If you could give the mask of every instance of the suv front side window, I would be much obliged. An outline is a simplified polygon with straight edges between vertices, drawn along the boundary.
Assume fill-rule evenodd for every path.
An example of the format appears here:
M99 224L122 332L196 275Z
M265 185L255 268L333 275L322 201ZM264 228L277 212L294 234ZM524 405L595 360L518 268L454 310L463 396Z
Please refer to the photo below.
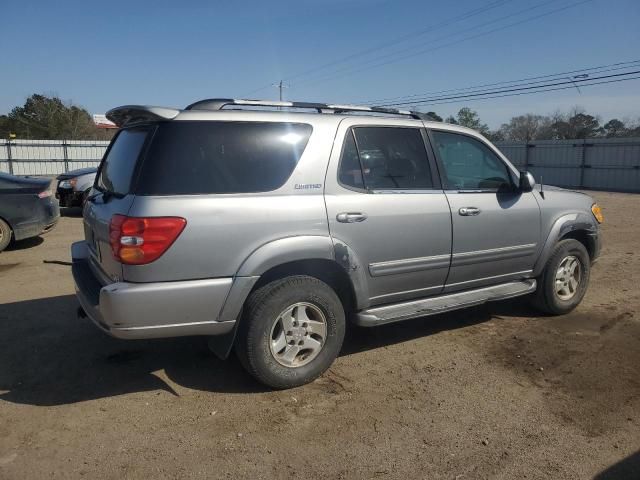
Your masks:
M432 134L436 150L443 168L443 180L446 189L455 190L482 190L495 191L512 188L514 184L511 176L505 163L488 147L482 142L468 135L434 130Z
M434 188L432 175L422 135L419 129L408 127L355 127L346 134L339 171L339 181L346 187L371 190L391 190L430 189Z

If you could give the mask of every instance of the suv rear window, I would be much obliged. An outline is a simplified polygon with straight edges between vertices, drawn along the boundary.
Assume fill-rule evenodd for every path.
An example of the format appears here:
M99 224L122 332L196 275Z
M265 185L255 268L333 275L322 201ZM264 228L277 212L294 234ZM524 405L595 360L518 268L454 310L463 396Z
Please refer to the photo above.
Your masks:
M149 127L138 127L121 130L117 135L109 149L107 155L100 168L96 183L97 189L120 195L125 195L130 192L132 178L136 163L145 141L147 135L149 131Z
M145 195L207 194L265 192L274 190L282 186L290 176L304 151L312 130L309 124L282 123L209 121L203 122L177 121L159 124L138 177L137 193Z

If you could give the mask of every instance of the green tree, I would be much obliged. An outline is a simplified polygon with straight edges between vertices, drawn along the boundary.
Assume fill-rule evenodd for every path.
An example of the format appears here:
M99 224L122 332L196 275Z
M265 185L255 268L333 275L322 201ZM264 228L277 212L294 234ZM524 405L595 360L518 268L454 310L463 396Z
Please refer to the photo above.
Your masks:
M624 137L627 133L627 129L624 123L620 120L613 118L603 125L604 135L609 138L612 137Z
M443 118L436 113L437 112L430 111L426 113L433 121L442 122L443 122Z
M456 123L462 126L473 129L479 132L484 135L489 135L489 129L488 124L482 123L477 112L467 107L462 107L458 112L456 118Z
M95 125L89 113L84 109L74 105L70 102L65 102L57 97L49 97L38 94L32 94L25 102L23 106L14 108L6 117L5 126L0 125L4 130L8 129L15 133L18 138L37 139L94 139L106 136Z

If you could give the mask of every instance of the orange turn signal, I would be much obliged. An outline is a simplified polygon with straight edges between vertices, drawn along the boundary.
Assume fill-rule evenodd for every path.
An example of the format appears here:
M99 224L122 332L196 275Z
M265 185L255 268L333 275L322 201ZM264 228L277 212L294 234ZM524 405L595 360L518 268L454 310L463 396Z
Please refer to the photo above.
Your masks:
M591 208L591 210L598 223L603 223L604 219L604 218L601 207L597 204L593 204Z

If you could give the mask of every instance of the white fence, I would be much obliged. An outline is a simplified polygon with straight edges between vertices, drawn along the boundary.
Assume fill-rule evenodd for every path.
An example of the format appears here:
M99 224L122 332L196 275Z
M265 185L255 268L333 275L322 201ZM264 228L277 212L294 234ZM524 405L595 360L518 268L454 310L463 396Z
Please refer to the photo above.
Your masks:
M0 171L20 175L55 175L79 168L97 166L109 144L108 141L52 140L6 140L0 139Z

